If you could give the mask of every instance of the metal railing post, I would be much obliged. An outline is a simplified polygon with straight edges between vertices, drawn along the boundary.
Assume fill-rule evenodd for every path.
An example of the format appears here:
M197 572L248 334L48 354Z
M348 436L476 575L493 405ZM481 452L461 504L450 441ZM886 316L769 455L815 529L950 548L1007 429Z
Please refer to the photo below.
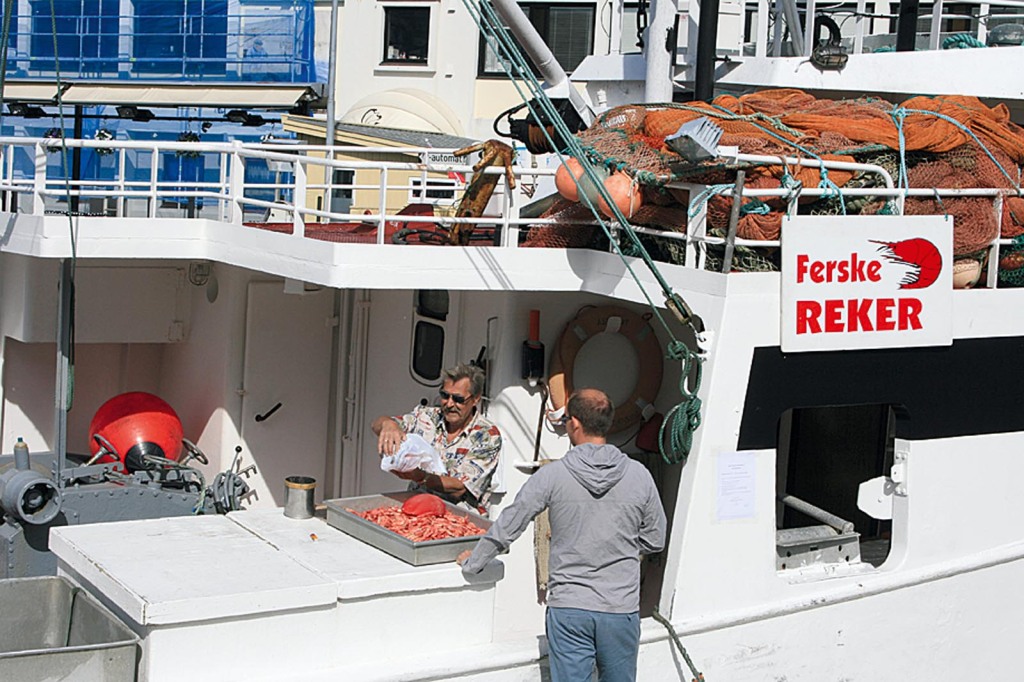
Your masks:
M938 50L940 46L941 32L941 25L944 6L943 0L934 0L932 8L932 13L928 41L928 46L929 50Z
M293 234L298 237L303 237L305 228L304 217L300 207L304 207L307 197L307 170L305 165L302 161L297 159L294 165L294 179L292 203ZM331 168L326 168L327 171L331 171Z
M46 189L47 157L47 153L44 149L42 143L35 144L34 165L34 176L32 214L41 216L45 214L45 195Z
M244 217L242 200L244 196L244 180L245 166L240 154L241 150L240 144L236 139L231 150L229 184L229 210L228 222L237 225L242 225Z
M385 224L386 226L385 216L387 212L388 175L388 169L385 167L380 170L381 188L379 202L378 230L377 233L377 244L385 244Z
M126 199L124 195L125 189L126 164L127 148L122 148L118 150L117 184L118 190L118 195L115 201L115 212L118 217L126 217Z
M160 155L158 150L155 146L149 149L151 155L150 164L150 181L147 215L151 218L156 217L156 212L158 204L158 172Z

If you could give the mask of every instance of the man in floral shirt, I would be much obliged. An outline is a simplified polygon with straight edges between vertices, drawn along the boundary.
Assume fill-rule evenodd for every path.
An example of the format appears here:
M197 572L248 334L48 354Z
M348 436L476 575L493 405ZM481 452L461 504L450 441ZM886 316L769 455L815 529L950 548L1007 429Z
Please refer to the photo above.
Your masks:
M447 475L430 474L420 469L409 472L392 472L397 476L412 482L410 488L432 493L454 503L460 503L478 512L486 513L501 446L501 436L497 427L479 413L478 406L484 387L484 373L478 366L461 364L444 372L442 386L439 390L440 407L420 406L404 416L381 416L374 421L372 427L378 438L378 451L383 455L393 455L409 432L418 434L433 445L444 461Z

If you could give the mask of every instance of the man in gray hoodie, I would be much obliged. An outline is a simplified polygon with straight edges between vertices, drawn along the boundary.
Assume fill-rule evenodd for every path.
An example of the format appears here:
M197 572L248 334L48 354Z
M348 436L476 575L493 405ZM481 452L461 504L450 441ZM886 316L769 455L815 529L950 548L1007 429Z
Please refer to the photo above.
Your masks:
M561 459L540 468L524 485L511 505L506 508L474 548L458 557L464 574L476 574L526 530L532 519L548 508L551 532L546 628L552 682L589 682L596 661L601 682L635 682L640 630L639 616L640 556L663 550L667 521L652 477L643 465L630 459L605 438L613 420L614 408L606 394L596 389L582 389L571 395L566 408L566 430L573 448Z

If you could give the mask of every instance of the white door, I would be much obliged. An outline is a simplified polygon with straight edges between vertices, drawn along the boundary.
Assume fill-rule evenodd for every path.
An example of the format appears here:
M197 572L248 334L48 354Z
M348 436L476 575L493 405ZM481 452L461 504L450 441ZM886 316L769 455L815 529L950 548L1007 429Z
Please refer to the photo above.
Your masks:
M248 288L241 431L248 452L243 452L244 463L256 463L258 475L247 480L256 493L251 506L264 508L284 505L284 478L294 475L317 478L316 501L323 500L328 452L329 398L333 320L333 291L328 289L299 295L283 293L283 282L252 282Z

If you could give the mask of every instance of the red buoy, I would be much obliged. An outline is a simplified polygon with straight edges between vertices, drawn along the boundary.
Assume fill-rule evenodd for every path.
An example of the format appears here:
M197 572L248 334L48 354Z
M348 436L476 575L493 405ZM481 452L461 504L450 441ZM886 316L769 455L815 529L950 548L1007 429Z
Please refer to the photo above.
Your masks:
M89 429L92 455L100 451L101 443L93 436L98 436L110 444L118 456L103 455L97 462L121 461L122 467L131 471L146 468L143 456L153 455L177 461L181 453L183 432L180 419L170 405L157 396L144 392L129 392L115 396L101 405L90 422Z

